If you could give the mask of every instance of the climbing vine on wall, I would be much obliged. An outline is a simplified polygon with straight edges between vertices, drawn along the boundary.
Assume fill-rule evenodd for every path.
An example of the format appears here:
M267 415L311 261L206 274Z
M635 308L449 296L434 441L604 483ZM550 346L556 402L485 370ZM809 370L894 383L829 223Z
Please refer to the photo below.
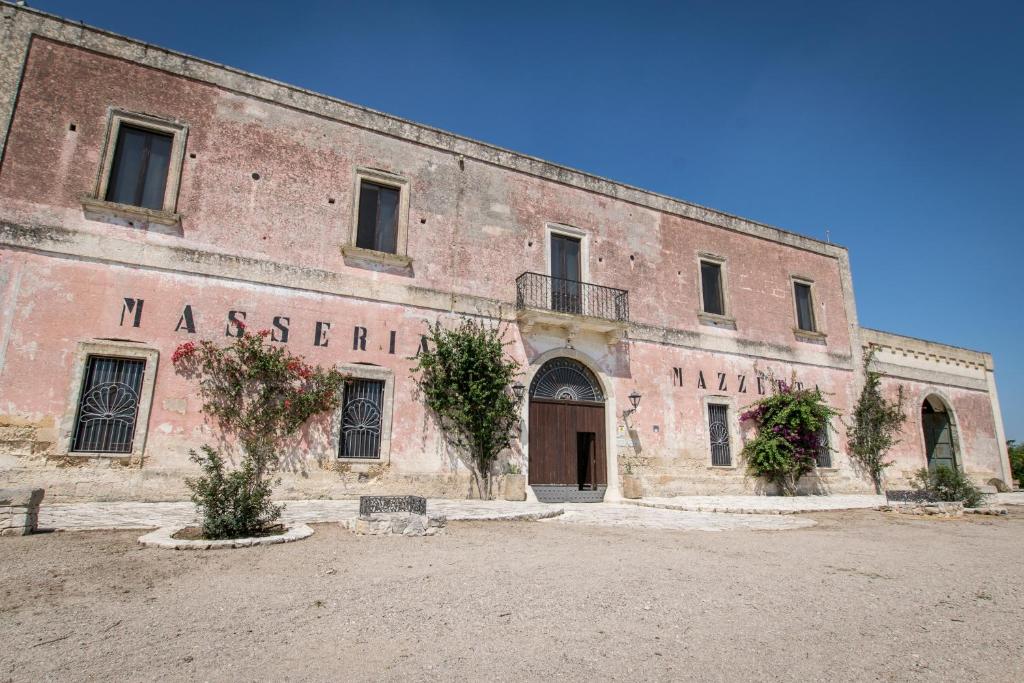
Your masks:
M748 470L778 485L783 495L796 495L798 480L815 468L817 455L823 446L820 440L830 418L838 413L826 403L820 390L797 388L796 382L771 381L773 393L750 406L741 416L741 421L752 422L756 428L755 436L747 442L743 450Z

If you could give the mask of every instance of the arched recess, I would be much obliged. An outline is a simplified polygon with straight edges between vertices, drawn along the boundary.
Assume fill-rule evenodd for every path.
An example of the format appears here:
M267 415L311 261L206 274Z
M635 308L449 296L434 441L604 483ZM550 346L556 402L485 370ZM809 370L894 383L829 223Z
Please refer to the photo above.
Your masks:
M926 463L930 470L942 465L955 469L962 467L962 459L958 441L957 422L949 401L937 392L930 392L925 395L920 407L921 425Z
M552 490L539 488L536 470L531 478L531 440L535 446L539 435L535 428L544 429L543 425L531 424L531 406L536 401L559 401L601 407L603 402L602 416L603 428L596 428L592 420L578 430L584 432L593 431L601 443L595 445L595 451L603 454L600 470L605 480L593 493L580 495L573 499L588 500L620 500L615 437L615 395L612 381L589 356L573 348L556 348L548 351L533 359L526 372L525 383L529 389L529 398L522 403L523 430L521 442L526 460L530 499L551 500ZM557 362L546 371L542 370L550 361ZM566 363L567 359L579 364ZM573 401L579 397L583 401Z

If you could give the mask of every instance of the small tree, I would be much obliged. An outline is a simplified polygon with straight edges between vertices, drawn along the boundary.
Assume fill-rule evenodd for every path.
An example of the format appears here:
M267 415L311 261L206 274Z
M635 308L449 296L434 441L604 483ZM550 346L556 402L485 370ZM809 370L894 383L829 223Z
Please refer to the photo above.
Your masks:
M1011 468L1012 478L1020 482L1024 482L1024 444L1018 444L1013 440L1007 440L1008 455ZM1008 485L1012 486L1012 482L1007 482Z
M426 405L434 415L448 442L456 449L471 472L481 499L490 498L491 479L499 453L509 446L518 428L520 403L511 390L511 385L519 373L519 364L504 351L510 343L505 340L507 328L503 323L493 325L465 316L455 329L444 329L439 322L428 326L427 349L420 352L413 372L418 374L416 382Z
M744 447L743 452L749 471L779 485L783 495L796 495L799 479L814 469L821 446L820 437L830 418L838 413L829 406L818 389L797 389L794 383L772 381L773 393L749 407L741 416L741 420L755 422L758 432Z
M869 368L875 354L872 348L864 357L865 384L853 411L853 423L847 426L849 451L851 457L871 479L878 494L882 494L884 470L894 463L886 459L886 454L898 441L897 436L906 418L903 407L904 395L902 384L898 388L896 400L888 400L882 396L880 382L883 374Z
M281 508L272 503L270 497L273 483L267 478L278 462L278 453L286 440L297 432L313 416L334 409L338 403L338 391L345 376L334 370L311 366L282 346L273 345L268 341L269 329L252 334L239 321L238 334L228 346L220 347L208 340L182 343L173 354L172 361L177 371L184 376L198 379L205 413L214 419L224 434L234 437L242 448L243 456L237 469L228 471L223 457L209 445L204 445L200 453L190 452L191 458L203 468L205 475L186 482L202 515L204 535L208 538L232 538L262 533L280 517Z

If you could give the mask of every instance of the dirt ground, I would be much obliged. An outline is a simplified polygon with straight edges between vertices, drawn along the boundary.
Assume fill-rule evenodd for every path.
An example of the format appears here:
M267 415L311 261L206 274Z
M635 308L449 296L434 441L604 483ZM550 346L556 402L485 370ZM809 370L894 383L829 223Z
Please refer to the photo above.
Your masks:
M818 527L789 531L681 532L588 527L555 523L453 523L448 536L431 538L356 537L332 525L319 525L313 538L293 544L227 551L186 552L139 548L136 532L66 532L0 540L0 680L58 680L534 680L542 678L636 680L1024 680L1024 510L1011 510L1011 516L936 520L870 512L814 513Z

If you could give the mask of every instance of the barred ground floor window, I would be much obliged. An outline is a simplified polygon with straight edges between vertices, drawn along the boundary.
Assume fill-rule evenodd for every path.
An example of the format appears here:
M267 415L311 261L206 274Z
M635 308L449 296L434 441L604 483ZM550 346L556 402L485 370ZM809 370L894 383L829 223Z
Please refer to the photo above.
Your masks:
M345 382L343 400L338 454L340 458L379 459L381 455L381 444L384 404L385 382L381 380L363 379L353 379Z
M729 407L722 404L708 403L708 430L709 434L712 466L732 466L731 457L730 434L728 417Z
M110 453L131 453L136 429L142 384L146 362L142 359L88 356L81 394L78 404L71 450L77 452Z

